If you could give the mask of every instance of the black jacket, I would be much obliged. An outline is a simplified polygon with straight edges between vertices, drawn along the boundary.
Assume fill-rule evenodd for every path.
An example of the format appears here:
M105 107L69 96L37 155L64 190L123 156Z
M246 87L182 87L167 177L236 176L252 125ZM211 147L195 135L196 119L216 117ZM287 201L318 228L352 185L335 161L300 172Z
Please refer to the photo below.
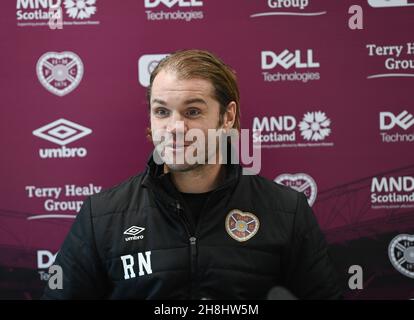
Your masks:
M226 165L226 178L224 183L210 194L196 227L192 221L192 217L180 194L172 183L168 173L164 174L161 166L156 166L151 157L146 171L113 188L87 198L57 256L55 263L63 269L63 289L52 290L46 286L43 299L75 299L96 298L131 299L265 299L270 289L275 286L285 287L300 299L335 299L341 296L335 272L327 250L327 245L305 196L289 188L255 175L242 175L240 165Z

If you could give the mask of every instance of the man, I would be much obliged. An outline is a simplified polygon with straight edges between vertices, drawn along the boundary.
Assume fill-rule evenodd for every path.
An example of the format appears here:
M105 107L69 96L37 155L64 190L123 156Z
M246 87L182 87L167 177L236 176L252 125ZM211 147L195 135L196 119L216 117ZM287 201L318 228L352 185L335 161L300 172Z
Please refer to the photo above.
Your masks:
M211 147L208 142L222 140L220 135L212 139L202 139L212 129L225 133L240 128L240 114L239 95L235 75L231 69L211 53L198 50L178 51L162 60L152 73L148 93L151 127L150 134L158 151L150 157L146 171L111 189L87 198L54 263L63 269L63 290L46 288L44 297L52 299L93 298L134 299L265 299L272 288L278 286L285 288L300 299L335 299L341 296L324 238L304 195L256 175L244 175L240 164L223 163L224 156L217 146ZM200 133L196 139L188 139L187 134L195 130Z

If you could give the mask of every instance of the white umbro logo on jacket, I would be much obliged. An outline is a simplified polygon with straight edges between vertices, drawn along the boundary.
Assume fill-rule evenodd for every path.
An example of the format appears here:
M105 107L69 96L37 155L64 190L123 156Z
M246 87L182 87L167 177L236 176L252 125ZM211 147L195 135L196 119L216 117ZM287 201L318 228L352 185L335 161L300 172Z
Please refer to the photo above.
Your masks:
M145 228L136 226L132 226L123 232L125 233L123 234L130 236L125 238L125 241L138 240L140 240L144 238L144 235L138 235L145 230Z
M152 274L151 261L151 251L147 251L145 252L139 252L135 257L132 255L124 255L120 257L122 263L124 274L124 279L129 279L137 277L135 272L133 268L138 267L138 276L142 276L145 274ZM123 234L129 236L125 238L125 241L138 240L142 240L144 237L144 235L139 233L141 233L146 230L144 227L140 227L134 225L125 230Z

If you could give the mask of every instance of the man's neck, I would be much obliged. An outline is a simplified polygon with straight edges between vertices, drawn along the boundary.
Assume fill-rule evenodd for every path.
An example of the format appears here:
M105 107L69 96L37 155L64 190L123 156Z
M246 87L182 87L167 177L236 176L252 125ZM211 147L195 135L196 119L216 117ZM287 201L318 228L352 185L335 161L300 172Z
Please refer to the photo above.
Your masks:
M184 172L171 172L171 177L174 184L179 191L185 193L203 193L211 191L218 187L224 179L225 173L225 167L221 164L205 164L197 167L192 170Z

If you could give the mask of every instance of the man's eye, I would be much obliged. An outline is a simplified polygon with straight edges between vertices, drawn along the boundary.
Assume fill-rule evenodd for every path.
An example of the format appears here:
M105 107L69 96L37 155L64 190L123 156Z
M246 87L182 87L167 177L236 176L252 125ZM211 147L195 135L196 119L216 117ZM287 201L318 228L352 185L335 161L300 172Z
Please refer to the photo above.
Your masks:
M156 116L163 117L167 116L169 115L169 111L167 109L161 108L157 108L154 112Z
M186 112L187 114L187 116L191 117L195 117L199 115L201 113L200 110L196 109L191 109Z

